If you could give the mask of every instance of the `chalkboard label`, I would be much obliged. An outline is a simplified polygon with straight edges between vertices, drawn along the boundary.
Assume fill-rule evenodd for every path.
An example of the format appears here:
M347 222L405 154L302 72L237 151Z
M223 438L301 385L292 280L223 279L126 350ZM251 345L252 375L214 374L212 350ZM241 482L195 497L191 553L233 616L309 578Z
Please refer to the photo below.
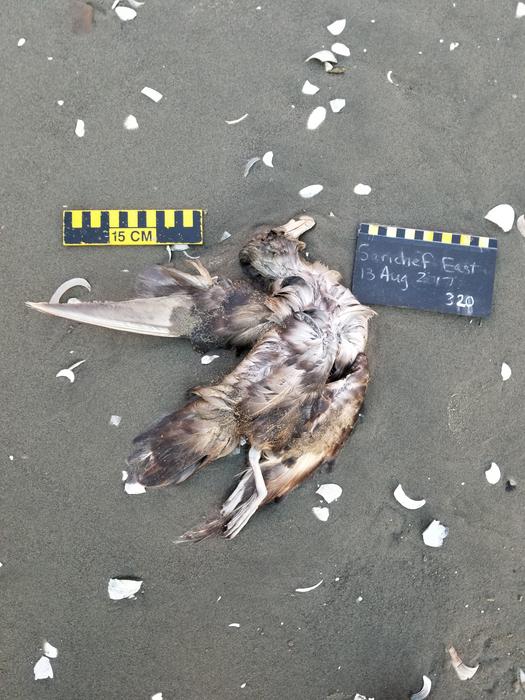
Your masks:
M496 239L465 234L362 223L358 228L352 283L352 291L361 303L405 307L476 317L486 317L491 312L497 248Z

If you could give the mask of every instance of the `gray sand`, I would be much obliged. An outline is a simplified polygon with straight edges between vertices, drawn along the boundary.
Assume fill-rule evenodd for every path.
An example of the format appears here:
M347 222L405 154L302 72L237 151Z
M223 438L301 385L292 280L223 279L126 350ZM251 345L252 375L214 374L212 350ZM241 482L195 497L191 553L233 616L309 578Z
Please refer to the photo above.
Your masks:
M419 689L424 672L434 680L432 700L513 697L514 668L525 665L523 530L524 465L522 332L524 241L515 230L504 235L482 217L491 206L507 201L523 213L524 20L514 19L515 2L377 0L313 2L267 0L182 3L148 0L135 21L123 26L111 12L98 12L92 34L73 35L67 2L4 1L0 28L3 71L1 132L2 212L0 224L2 304L2 495L0 681L3 699L145 699L162 690L165 700L248 698L347 699L359 692L379 700L400 700ZM190 386L215 379L236 361L226 350L212 365L202 366L188 343L113 333L42 316L24 308L24 300L45 300L64 279L84 275L93 285L92 299L129 297L135 272L166 257L163 248L63 249L59 238L62 205L86 208L196 206L207 208L206 255L232 260L245 233L255 222L281 222L306 206L319 225L305 237L311 254L340 270L349 283L357 222L370 220L499 236L500 246L493 315L480 325L463 318L384 308L373 322L369 348L372 376L364 418L330 474L320 473L282 503L259 513L236 541L210 540L198 546L175 546L174 539L219 504L242 465L241 456L221 461L180 487L136 497L125 496L119 479L133 436L155 418L181 404ZM352 47L346 75L330 76L304 58L333 40L324 27L341 16L350 22L340 39ZM143 592L136 601L110 602L106 592L107 578L123 573L144 578ZM317 483L337 481L344 489L326 524L312 517ZM54 681L34 682L32 670L44 636L59 648ZM347 107L312 133L304 128L310 110L334 97L346 97ZM468 663L482 663L475 679L461 684L447 663L446 646L453 643ZM434 516L449 525L450 534L442 550L426 549L419 534ZM486 483L483 472L493 459L519 483L513 494ZM421 511L405 512L391 496L399 480L411 495L429 500ZM257 164L246 180L241 176L246 159L273 149L275 169ZM54 378L56 371L84 358L75 385ZM308 203L297 197L298 189L319 182L325 190ZM145 84L166 95L159 105L139 95ZM121 124L130 112L138 118L140 130L126 133ZM300 95L306 78L322 87L314 98ZM372 185L372 195L358 198L351 190L359 181ZM503 385L499 369L503 359L513 367L512 379ZM85 119L86 137L74 136L76 118ZM297 595L294 588L319 582L322 587ZM223 123L246 112L250 117L234 127ZM120 428L109 426L110 414L123 415ZM217 242L225 228L234 234L228 243ZM387 83L389 69L399 87ZM236 275L234 263L220 266Z

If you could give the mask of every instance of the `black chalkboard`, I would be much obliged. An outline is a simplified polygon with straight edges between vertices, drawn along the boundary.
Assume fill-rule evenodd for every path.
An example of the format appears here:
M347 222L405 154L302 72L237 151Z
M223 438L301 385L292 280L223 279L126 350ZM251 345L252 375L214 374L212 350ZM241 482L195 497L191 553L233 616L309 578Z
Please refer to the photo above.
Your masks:
M496 239L463 234L386 226L375 224L359 224L352 281L352 291L361 303L405 307L476 317L488 316L491 312L497 248Z

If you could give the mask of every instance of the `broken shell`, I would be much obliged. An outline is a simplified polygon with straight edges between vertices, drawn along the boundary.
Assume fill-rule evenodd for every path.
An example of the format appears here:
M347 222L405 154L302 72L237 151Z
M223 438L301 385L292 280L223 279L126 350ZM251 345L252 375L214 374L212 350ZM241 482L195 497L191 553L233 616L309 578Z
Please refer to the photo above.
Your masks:
M332 51L326 50L322 50L313 54L306 59L305 62L312 60L317 60L323 63L329 62L330 63L338 63L337 59L335 55Z
M260 157L252 157L247 161L245 166L243 175L246 178L253 167L257 162L261 160Z
M53 677L53 670L51 664L49 660L46 656L42 656L36 663L33 670L35 680L42 680L50 678L51 680Z
M490 467L485 471L485 476L489 484L495 485L500 481L501 477L501 471L498 465L494 462L492 462Z
M304 593L309 592L316 589L317 588L323 583L324 579L321 579L318 583L312 586L304 588L296 588L295 591L300 593Z
M163 97L162 93L152 88L145 86L141 91L141 93L155 102L158 103Z
M299 191L299 195L304 198L311 198L317 195L323 190L323 186L319 184L316 184L305 187Z
M110 578L107 587L109 597L113 600L117 600L133 598L140 589L142 585L143 581L138 579Z
M268 151L263 155L262 159L263 163L268 167L274 168L273 167L273 155L274 157L273 151Z
M425 499L419 500L414 500L407 496L401 484L399 484L396 488L393 494L396 500L404 507L410 510L418 509L425 505L426 501Z
M518 230L519 231L521 235L525 237L525 215L521 215L517 220L516 223Z
M324 484L319 487L315 493L319 495L329 504L339 499L342 493L342 488L338 484L328 483L329 484Z
M121 6L115 6L114 10L119 19L124 22L132 20L137 16L137 11L129 7Z
M123 125L126 130L136 130L140 127L139 126L138 122L135 116L130 114L126 118Z
M151 695L151 700L163 700L163 695L160 691L159 693L157 693L152 696Z
M458 46L459 48L459 42L451 42L449 46L449 51L454 51Z
M507 381L511 376L512 372L510 366L505 362L503 362L501 366L501 376L503 381Z
M226 240L231 237L231 235L228 231L224 231L219 240L222 242L225 240Z
M483 217L495 224L505 232L509 232L511 230L514 223L515 213L513 208L508 204L501 204L494 207Z
M334 36L337 36L342 33L345 28L346 24L346 19L340 19L333 22L327 26L327 30Z
M308 95L312 95L316 94L319 90L319 87L316 86L310 82L311 81L306 80L302 88L302 93Z
M387 78L388 82L395 86L400 86L393 80L392 75L393 71L391 70L390 69L387 73Z
M210 364L212 362L216 359L220 357L219 355L205 355L201 357L201 364L206 365Z
M147 492L144 486L138 482L126 482L124 487L125 491L128 495L137 495Z
M67 378L72 384L75 381L76 377L72 370L79 366L85 362L85 360L82 360L75 363L68 368L60 370L55 376L56 378L63 377Z
M122 470L122 481L126 481L127 480L129 475L127 471L126 470Z
M524 2L519 1L517 5L515 14L515 18L521 18L525 17L525 2Z
M66 292L75 287L80 286L85 288L89 291L93 290L92 289L90 283L86 279L82 278L73 278L66 281L59 286L52 295L49 301L50 304L60 303L62 297Z
M307 129L314 130L318 128L324 121L326 117L326 108L322 106L317 106L311 113L308 119L307 124Z
M120 424L122 419L121 416L117 415L111 415L110 420L110 425L113 426L118 427Z
M225 120L225 123L231 125L239 123L245 119L249 116L248 113L246 113L240 117L236 119L230 120Z
M135 0L127 0L127 1L131 6L132 7L136 9L144 5L146 3Z
M451 659L452 665L458 676L461 680L467 680L472 678L475 674L479 668L479 664L475 667L471 667L464 664L462 660L459 656L455 648L452 646L447 650Z
M346 101L344 98L335 98L337 99L330 100L330 105L332 112L337 113L339 113L345 107Z
M52 645L46 640L44 640L43 645L43 652L45 656L51 658L55 658L58 656L58 652L57 648Z
M238 623L231 623L227 626L234 628L240 628L240 624Z
M330 513L328 508L326 507L313 507L312 510L313 513L317 519L323 522L327 521Z
M78 118L76 124L75 129L75 133L77 137L82 138L85 134L85 124L83 120Z
M366 196L366 195L370 194L372 188L368 185L361 183L359 183L354 187L353 192L357 195L362 195Z
M430 692L431 688L431 681L428 676L423 675L423 685L420 691L414 694L412 694L410 700L425 700L428 696Z
M422 535L424 543L428 546L437 548L442 546L444 540L448 535L448 528L440 523L438 520L433 520L425 530Z
M336 54L341 55L345 57L349 57L350 55L350 49L344 44L339 42L335 42L331 47L332 52Z
M22 47L26 42L26 39L22 37L18 40L17 45L18 47Z

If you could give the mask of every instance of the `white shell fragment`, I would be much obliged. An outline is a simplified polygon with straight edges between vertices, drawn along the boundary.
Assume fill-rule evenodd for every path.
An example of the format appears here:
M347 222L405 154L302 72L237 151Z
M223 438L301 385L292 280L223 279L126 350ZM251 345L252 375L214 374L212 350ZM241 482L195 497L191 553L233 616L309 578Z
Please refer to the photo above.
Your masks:
M53 670L51 664L49 660L46 656L42 656L37 662L34 666L34 676L35 680L53 679Z
M201 358L201 364L206 365L210 364L211 363L216 359L220 357L219 355L203 355Z
M525 17L525 2L518 2L516 7L515 18L521 18Z
M144 486L138 482L132 482L134 483L126 482L124 488L125 492L129 495L137 495L147 492Z
M22 47L26 42L26 39L22 37L18 40L17 45L18 47Z
M226 240L231 237L231 235L228 231L224 231L219 240L222 242Z
M255 164L262 159L259 158L261 157L252 157L246 162L243 175L246 178Z
M43 645L43 652L46 657L51 658L57 658L58 654L58 652L57 648L52 645L46 640L44 640Z
M448 536L448 528L440 523L438 520L433 520L423 533L422 537L425 544L430 547L441 547L445 538Z
M306 80L302 88L302 93L308 95L312 95L316 94L319 90L319 87L311 83L310 81Z
M122 481L126 481L127 480L129 475L127 471L126 470L122 470Z
M227 626L234 628L240 628L240 624L238 623L231 623Z
M68 379L72 383L75 381L76 377L73 371L75 368L79 366L85 362L85 360L82 360L75 363L68 368L63 369L58 372L55 376L57 378L64 377Z
M137 16L136 10L129 7L123 6L117 6L114 10L120 20L124 22L132 20Z
M346 24L346 19L340 19L333 22L327 26L327 30L334 36L337 36L342 33L345 28Z
M520 234L524 237L525 237L525 215L521 215L516 221L516 225Z
M233 125L239 123L248 117L249 115L250 114L246 113L240 117L236 119L230 120L225 120L225 123L231 125Z
M76 136L80 138L84 137L85 133L85 124L83 120L78 118L76 124L75 128L75 132Z
M327 521L330 515L329 508L325 507L313 507L312 510L313 513L317 519L323 522Z
M449 51L454 51L458 46L459 48L459 42L451 42L449 46Z
M90 283L86 279L82 278L71 278L60 285L55 291L52 295L49 301L50 304L60 303L62 297L66 292L75 287L79 286L83 287L89 291L92 289Z
M57 100L57 105L62 106L64 105L64 100Z
M146 3L136 0L127 0L130 6L136 9L144 5Z
M369 194L370 194L372 187L366 184L360 183L354 187L353 191L356 195L365 196Z
M110 425L113 426L117 427L120 425L122 418L121 416L117 415L111 415L110 420Z
M467 680L472 678L475 674L479 668L479 664L475 667L471 667L464 664L453 645L448 650L449 655L451 659L452 665L458 677L462 680Z
M304 198L311 198L317 195L323 190L323 186L319 184L315 184L303 188L299 191L299 195Z
M410 510L418 509L425 505L426 501L425 499L419 500L414 500L407 496L401 484L399 484L394 491L393 495L398 502L404 507Z
M303 588L296 588L295 591L300 593L304 593L309 592L316 589L317 588L323 583L324 579L321 579L318 583L312 586Z
M337 63L337 59L335 55L332 51L326 50L322 50L313 54L306 59L305 62L312 60L317 60L324 64L325 63Z
M119 578L110 578L108 584L107 588L110 599L115 600L134 598L135 594L140 590L143 582L142 580Z
M331 483L327 483L329 484L324 484L319 487L315 493L319 495L329 504L339 499L342 493L342 488L337 484Z
M345 107L346 101L344 98L338 98L330 100L330 107L333 113L339 113Z
M317 106L311 113L308 119L307 124L307 129L314 130L318 128L324 121L326 117L326 108L322 106Z
M505 232L509 232L511 230L514 223L515 213L513 208L508 204L500 204L491 209L485 216L484 218L495 224Z
M139 127L138 122L135 116L130 114L126 118L123 125L126 130L137 130Z
M332 52L339 55L346 57L350 57L350 49L344 44L339 42L335 42L331 47Z
M151 700L163 700L163 695L160 691L159 693L157 693L152 696L151 695Z
M388 82L395 86L399 86L399 84L394 81L392 76L393 72L394 71L390 70L387 73L387 78Z
M263 155L262 159L263 163L268 167L274 168L273 167L273 155L274 157L273 151L268 151Z
M500 481L501 477L501 471L498 465L494 462L492 462L490 467L485 471L485 477L489 484L494 485Z
M420 691L414 694L412 694L410 700L425 700L430 693L431 689L431 681L429 677L423 675L423 685Z
M141 91L141 93L152 100L157 103L163 98L163 94L156 90L152 88L145 86Z
M505 362L503 362L501 366L501 376L503 381L507 381L511 377L512 371L509 365Z

